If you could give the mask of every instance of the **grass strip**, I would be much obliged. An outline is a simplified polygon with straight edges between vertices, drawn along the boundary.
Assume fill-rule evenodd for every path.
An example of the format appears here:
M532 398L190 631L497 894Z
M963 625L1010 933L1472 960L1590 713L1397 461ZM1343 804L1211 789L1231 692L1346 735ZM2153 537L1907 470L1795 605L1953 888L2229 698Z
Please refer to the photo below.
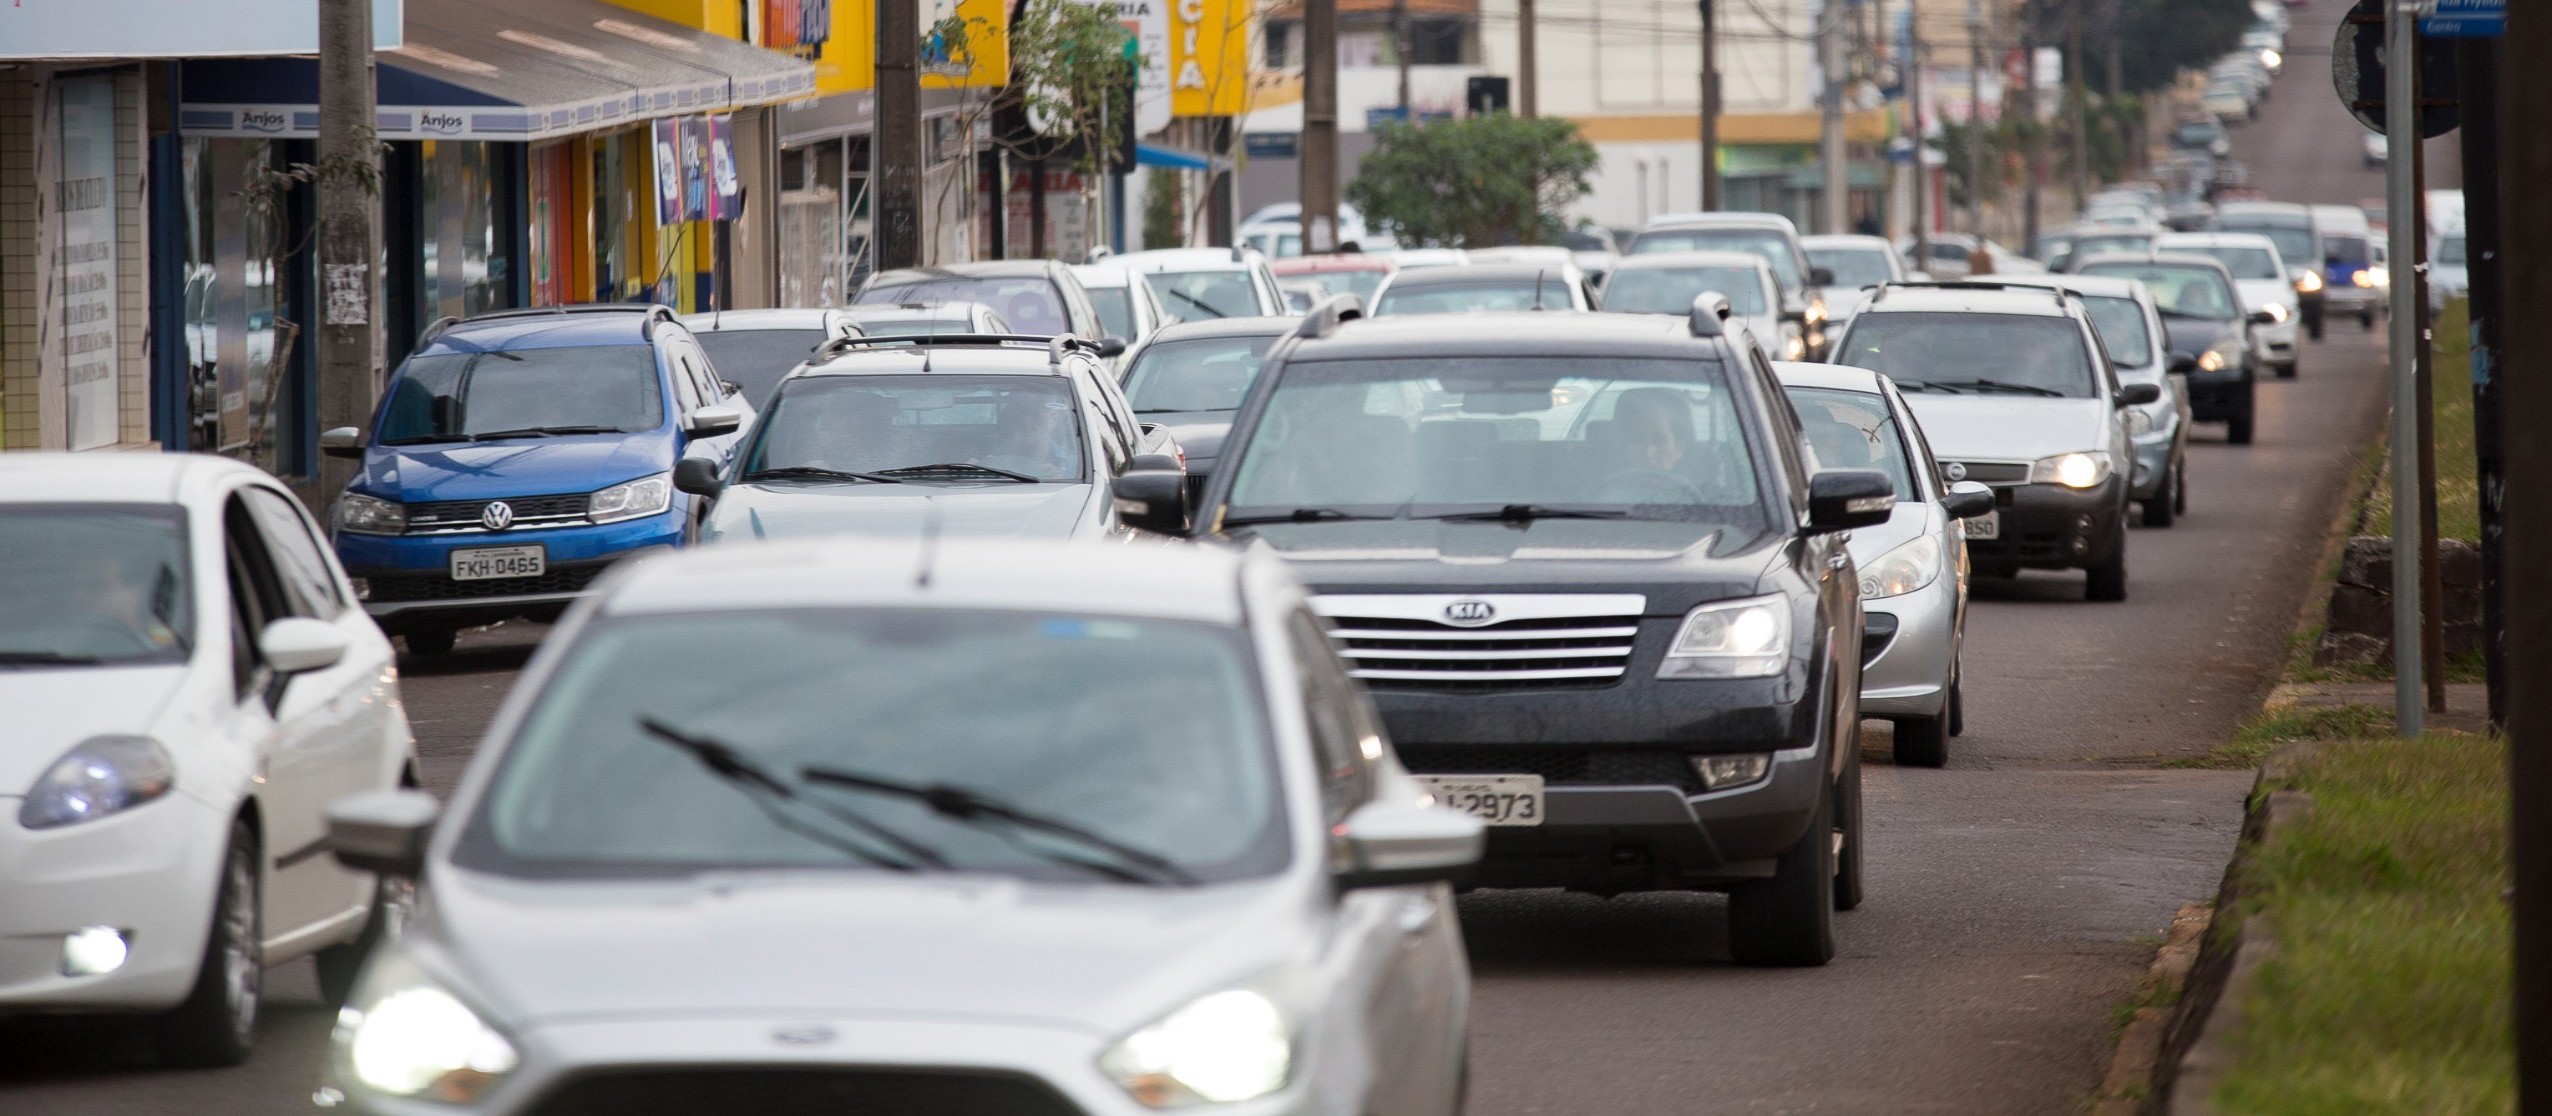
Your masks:
M2505 906L2507 802L2504 744L2494 738L2434 733L2418 739L2366 738L2332 740L2312 747L2276 785L2311 793L2313 808L2277 830L2244 867L2244 919L2265 919L2276 945L2251 987L2233 1043L2237 1061L2212 1098L2217 1112L2255 1116L2507 1113L2514 1107L2509 915ZM2342 714L2312 709L2325 725Z
M2479 538L2477 462L2475 444L2467 304L2457 299L2431 321L2435 348L2430 385L2436 474L2439 536L2477 544ZM2376 484L2368 506L2364 534L2389 535L2391 531L2391 496L2389 484Z

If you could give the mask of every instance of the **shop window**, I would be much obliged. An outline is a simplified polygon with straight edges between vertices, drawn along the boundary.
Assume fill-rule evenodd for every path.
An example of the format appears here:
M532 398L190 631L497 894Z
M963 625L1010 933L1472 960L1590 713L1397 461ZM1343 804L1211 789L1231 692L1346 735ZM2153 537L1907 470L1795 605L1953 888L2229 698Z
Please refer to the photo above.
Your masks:
M253 169L280 166L279 145L267 140L198 137L182 140L185 210L185 342L189 375L189 448L232 456L279 474L286 471L283 446L291 440L285 427L297 410L291 366L294 349L306 342L305 329L289 304L286 263L294 246L285 205L256 203L243 187Z
M425 320L451 315L464 318L507 305L510 276L499 221L497 167L487 142L424 141L422 147L421 217L424 227L422 240Z

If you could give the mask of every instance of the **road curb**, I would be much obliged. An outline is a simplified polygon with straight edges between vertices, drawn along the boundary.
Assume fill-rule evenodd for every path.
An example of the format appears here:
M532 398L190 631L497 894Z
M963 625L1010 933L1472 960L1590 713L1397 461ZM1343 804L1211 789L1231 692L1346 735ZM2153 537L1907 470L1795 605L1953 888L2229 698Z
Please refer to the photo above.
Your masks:
M2136 1116L2141 1099L2150 1092L2174 1010L2195 963L2213 914L2210 905L2192 902L2179 908L2135 999L2139 1006L2120 1034L2092 1116Z

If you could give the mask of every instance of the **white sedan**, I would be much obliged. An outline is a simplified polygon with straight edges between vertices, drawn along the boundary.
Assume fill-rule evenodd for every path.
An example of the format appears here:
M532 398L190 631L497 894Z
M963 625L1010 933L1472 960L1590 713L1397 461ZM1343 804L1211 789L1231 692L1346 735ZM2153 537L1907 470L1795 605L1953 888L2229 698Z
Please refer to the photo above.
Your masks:
M322 855L325 803L351 793L396 787L413 763L390 642L364 613L316 524L274 478L245 464L204 456L22 454L0 457L0 701L9 729L0 736L0 1013L153 1012L162 1056L173 1065L233 1065L249 1054L265 967L315 952L332 991L348 984L380 917L377 883Z

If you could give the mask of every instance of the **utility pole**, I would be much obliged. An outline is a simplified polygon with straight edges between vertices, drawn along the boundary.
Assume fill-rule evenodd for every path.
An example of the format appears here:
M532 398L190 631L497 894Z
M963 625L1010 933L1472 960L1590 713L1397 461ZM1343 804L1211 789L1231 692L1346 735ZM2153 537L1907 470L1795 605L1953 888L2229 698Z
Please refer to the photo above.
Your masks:
M1966 28L1970 44L1970 76L1971 104L1967 134L1968 224L1969 232L1981 238L1985 235L1983 217L1983 198L1985 191L1985 153L1982 85L1985 72L1984 18L1979 0L1968 0L1966 12Z
M1515 104L1517 115L1527 120L1538 116L1537 12L1535 0L1518 0L1518 75Z
M923 262L920 224L923 158L919 97L919 8L910 0L889 0L876 4L874 160L874 234L878 270L917 267ZM1032 210L1032 223L1043 216L1041 206ZM1041 175L1042 163L1031 166Z
M2414 335L2417 339L2416 393L2419 400L2417 444L2421 589L2421 656L2429 666L2425 679L2427 711L2441 715L2447 711L2442 626L2443 602L2439 562L2434 421L2433 349L2428 298L2427 215L2427 154L2424 139L2412 142L2412 208L2406 217L2394 216L2393 223L2409 220L2415 253L2408 276L2400 276L2402 269L2395 265L2396 284L2410 279L2415 310ZM2425 82L2413 54L2415 100L2425 94Z
M2417 378L2416 283L2396 282L2390 285L2390 370L2392 377L2391 481L2393 538L2393 619L2397 730L2406 737L2422 731L2424 708L2422 688L2420 495L2417 464L2420 413L2427 408ZM2394 144L2413 151L2419 142L2419 109L2415 101L2415 65L2397 64L2386 67L2386 133ZM2387 56L2399 63L2416 59L2417 39L2415 0L2390 0L2386 5ZM2388 161L2388 212L2405 217L2415 212L2414 158L2396 157ZM2389 225L2389 255L2394 262L2414 259L2415 220L2395 219Z
M2514 932L2514 1021L2519 1111L2530 1115L2552 1112L2552 811L2542 807L2552 789L2552 688L2533 684L2508 687L2506 702L2511 812L2512 911ZM2497 388L2503 430L2542 430L2552 416L2552 314L2495 314L2499 307L2539 306L2552 295L2552 269L2506 268L2490 263L2503 286L2493 316L2503 341L2489 379ZM2552 569L2552 438L2505 438L2504 568L2512 570ZM2515 186L2552 180L2552 135L2540 123L2552 117L2552 82L2506 76L2496 84L2497 201L2519 197ZM2507 591L2504 595L2505 659L2511 677L2535 682L2552 675L2552 593ZM2501 57L2513 60L2552 58L2552 5L2510 4ZM2502 245L2552 244L2552 206L2499 204L2494 241Z
M1338 93L1337 0L1304 0L1304 114L1300 140L1300 201L1304 253L1325 254L1336 251L1339 201L1338 162Z
M1849 169L1844 126L1845 65L1844 44L1845 23L1842 0L1824 0L1819 11L1818 38L1823 89L1821 100L1820 159L1822 164L1823 182L1818 231L1828 234L1848 233Z
M1721 101L1721 85L1718 63L1715 0L1698 0L1702 45L1699 136L1701 207L1702 211L1718 211L1722 204L1722 182L1717 157ZM1518 0L1529 13L1533 0Z
M379 145L376 134L375 38L371 0L323 0L318 9L319 26L318 257L322 287L322 309L313 344L317 365L317 413L321 429L366 428L376 405L384 354L378 268L382 241ZM324 513L354 476L357 461L323 456L320 463L319 511Z
M2088 198L2087 127L2086 87L2083 74L2082 23L2081 0L2072 0L2068 5L2066 76L2070 99L2070 118L2072 135L2071 184L2073 208L2078 215L2085 206Z
M2498 370L2504 343L2501 259L2502 211L2498 141L2499 44L2495 39L2465 39L2460 48L2463 177L2465 190L2471 350L2482 573L2483 642L2489 722L2495 728L2506 731L2508 679L2505 652L2504 553L2504 455Z
M2045 174L2045 130L2039 109L2037 74L2038 43L2034 21L2024 16L2020 23L2024 75L2018 95L2018 103L2024 124L2023 238L2028 250L2035 250L2042 231L2042 198Z
M1910 3L1908 26L1908 47L1905 65L1912 138L1911 161L1913 172L1912 203L1915 270L1928 271L1933 265L1930 253L1931 204L1929 197L1929 169L1927 163L1922 83L1923 65L1919 0Z
M1411 73L1411 39L1408 20L1407 0L1392 0L1390 20L1394 54L1397 64L1397 102L1403 121L1414 124L1416 120L1411 99L1410 77Z

